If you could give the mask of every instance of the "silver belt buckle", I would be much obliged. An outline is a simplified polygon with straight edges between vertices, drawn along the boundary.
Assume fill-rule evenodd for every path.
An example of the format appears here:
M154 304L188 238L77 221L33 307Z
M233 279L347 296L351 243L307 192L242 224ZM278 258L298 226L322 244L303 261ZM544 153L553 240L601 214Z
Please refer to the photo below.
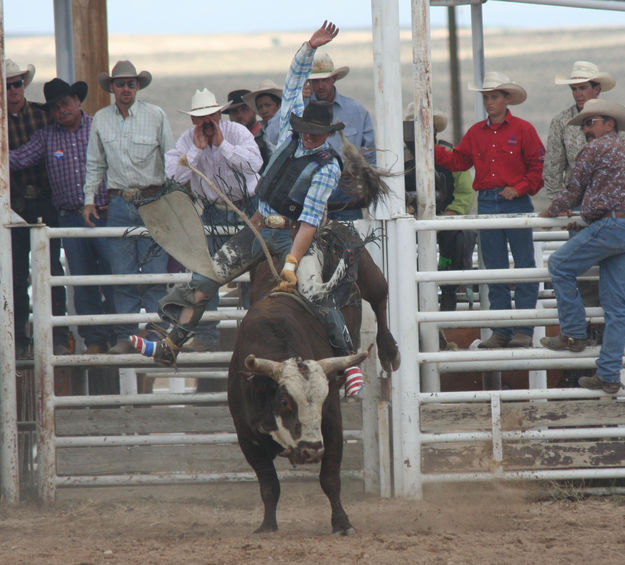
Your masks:
M271 214L266 216L264 220L265 226L270 228L279 229L283 229L286 224L286 220L283 216L275 214Z

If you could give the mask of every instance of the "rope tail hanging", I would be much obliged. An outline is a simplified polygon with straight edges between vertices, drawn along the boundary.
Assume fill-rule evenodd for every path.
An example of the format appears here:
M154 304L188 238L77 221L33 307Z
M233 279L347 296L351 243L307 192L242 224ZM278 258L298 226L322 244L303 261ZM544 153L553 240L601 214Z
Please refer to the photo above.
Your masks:
M259 243L267 260L271 271L276 280L281 280L280 276L275 268L271 254L264 240L256 228L245 213L238 209L228 196L211 180L199 170L191 165L184 154L178 162L179 165L188 167L193 172L203 179L210 187L226 204L229 208L237 214L247 226L251 229Z

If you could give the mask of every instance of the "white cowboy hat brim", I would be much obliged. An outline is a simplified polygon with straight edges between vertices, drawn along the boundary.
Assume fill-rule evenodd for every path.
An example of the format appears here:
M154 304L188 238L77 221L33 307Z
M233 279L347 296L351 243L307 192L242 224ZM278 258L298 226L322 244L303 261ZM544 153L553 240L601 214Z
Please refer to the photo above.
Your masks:
M616 121L619 131L625 131L625 106L612 101L597 99L592 99L585 102L584 107L581 112L567 122L567 125L581 126L585 120L594 116L608 116L612 118Z
M509 96L507 102L511 105L516 105L520 104L526 100L527 94L524 88L517 84L513 83L504 83L491 87L478 87L473 83L469 83L468 88L470 91L479 92L490 92L499 90L507 92Z
M343 78L349 73L350 69L348 66L344 66L338 68L333 71L319 72L312 71L309 76L310 80L320 79L324 79L329 77L336 76L336 80L339 80Z
M190 111L178 110L179 112L190 116L197 117L201 117L210 115L218 112L230 107L232 104L230 102L224 105L210 106L201 108L191 109Z
M18 77L23 77L24 83L24 88L28 87L28 86L32 81L34 77L35 73L35 67L31 64L26 65L26 70L19 70L19 72L15 72L11 74L7 74L6 79L7 82L11 82L11 79L14 79Z
M614 88L616 83L610 74L605 72L601 72L588 77L578 77L574 78L557 75L555 78L555 84L560 85L570 85L581 84L587 82L596 82L600 84L602 92L608 91Z
M273 95L280 99L282 98L282 90L277 88L267 88L265 89L260 89L249 93L242 96L242 100L246 105L254 110L258 113L258 110L256 104L256 98L259 96L264 94L269 95Z

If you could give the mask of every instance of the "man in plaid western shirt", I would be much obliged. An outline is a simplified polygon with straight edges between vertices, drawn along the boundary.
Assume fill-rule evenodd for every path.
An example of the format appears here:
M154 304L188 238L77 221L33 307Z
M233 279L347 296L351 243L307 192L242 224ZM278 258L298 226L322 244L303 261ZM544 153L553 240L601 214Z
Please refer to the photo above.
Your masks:
M80 105L87 95L87 83L79 81L71 85L60 79L56 78L44 85L46 105L54 122L35 132L28 142L10 153L9 159L11 171L23 170L41 163L45 164L50 183L52 202L58 213L60 227L87 227L81 214L84 203L83 185L85 180L87 143L93 118L82 111ZM71 273L77 275L111 274L106 252L106 240L102 238L64 238L63 245ZM104 302L98 285L74 287L74 305L78 315L94 315L114 312L111 286L103 286ZM78 328L87 348L86 353L102 353L108 349L110 328L101 326L86 325ZM101 217L95 221L98 226L105 226L104 216L109 202L105 184L102 180L95 201Z
M30 102L25 98L24 90L31 82L35 73L35 67L29 64L25 70L20 68L13 60L6 59L6 86L7 98L9 150L17 149L29 140L34 133L49 123L47 111L41 104ZM52 227L58 226L57 214L51 200L50 188L44 163L11 173L10 181L11 189L11 206L27 223L36 224L40 217L44 223ZM28 292L30 269L29 261L30 247L30 230L25 228L14 228L12 232L13 280L16 356L20 358L29 357L31 342L28 330L28 323L30 306ZM50 247L51 275L64 275L60 260L60 239L51 239ZM52 307L54 315L60 316L65 314L65 288L56 286L52 290ZM67 353L67 328L55 327L53 331L56 354Z

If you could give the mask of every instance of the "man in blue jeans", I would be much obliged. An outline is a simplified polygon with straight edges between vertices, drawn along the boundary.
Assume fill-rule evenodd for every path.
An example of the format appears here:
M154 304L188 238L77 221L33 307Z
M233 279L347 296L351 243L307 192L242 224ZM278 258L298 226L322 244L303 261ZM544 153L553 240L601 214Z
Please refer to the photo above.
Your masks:
M541 338L542 345L553 350L583 351L587 343L587 327L584 307L575 278L597 263L600 269L599 294L605 317L605 329L595 376L579 378L580 387L616 394L621 387L620 373L625 345L625 164L623 160L625 153L625 141L617 133L625 129L625 106L614 102L594 99L586 102L582 111L566 124L581 126L588 143L579 153L566 186L554 198L549 208L540 214L543 218L571 214L571 209L581 204L581 217L589 224L551 255L548 266L556 296L561 333L557 336Z
M473 125L452 152L441 146L434 146L436 164L441 165L453 171L466 170L474 165L475 175L473 187L478 193L478 214L512 214L534 212L530 196L536 194L543 185L542 175L544 155L544 147L533 126L528 122L512 115L507 106L522 103L526 98L525 90L502 73L488 72L481 87L469 86L470 90L481 92L488 118ZM509 269L508 244L512 253L516 268L535 268L532 232L531 228L517 229L480 229L480 247L486 269ZM528 347L532 345L533 327L528 327L493 328L493 334L488 340L479 344L479 348ZM515 308L520 309L535 309L538 293L538 283L515 283ZM512 308L511 289L507 283L489 284L490 310L508 310Z
M78 81L71 85L58 78L44 84L45 107L49 112L54 123L36 131L27 143L12 151L9 156L11 171L24 169L40 162L45 163L51 189L52 203L57 211L59 227L86 227L81 214L84 202L83 186L86 172L86 153L89 134L93 118L82 111L81 103L86 97L88 89L86 82ZM110 274L105 238L63 238L63 245L72 275ZM74 287L74 305L78 315L96 315L114 312L112 293L112 288L108 286L87 285ZM109 342L114 339L111 326L83 325L78 330L85 343L87 354L104 353L108 348ZM104 225L108 200L105 181L101 181L94 201L103 218L95 220L99 227Z

